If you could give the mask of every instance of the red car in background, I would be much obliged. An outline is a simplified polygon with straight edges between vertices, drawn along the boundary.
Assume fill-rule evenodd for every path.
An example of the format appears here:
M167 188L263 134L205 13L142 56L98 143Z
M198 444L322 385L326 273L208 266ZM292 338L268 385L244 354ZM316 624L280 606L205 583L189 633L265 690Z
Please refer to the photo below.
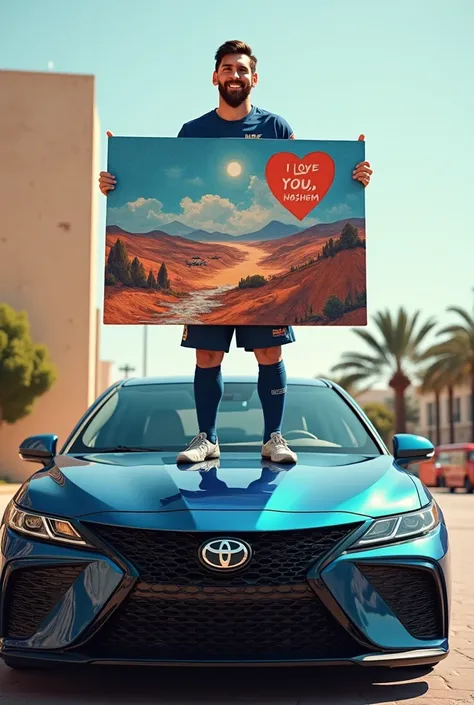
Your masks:
M434 457L429 460L415 464L411 467L409 471L418 476L425 486L430 487L442 487L444 481L441 475L441 468L439 468L435 462L435 458Z
M457 444L449 444L438 446L435 451L434 464L439 480L439 486L443 486L449 488L451 492L455 492L456 488L464 488L467 493L473 493L474 489L474 443L459 443Z
M417 475L426 487L448 487L452 493L458 488L464 488L467 493L473 493L474 487L474 443L460 443L456 444L446 444L436 447L435 454L432 459L413 465L410 471Z

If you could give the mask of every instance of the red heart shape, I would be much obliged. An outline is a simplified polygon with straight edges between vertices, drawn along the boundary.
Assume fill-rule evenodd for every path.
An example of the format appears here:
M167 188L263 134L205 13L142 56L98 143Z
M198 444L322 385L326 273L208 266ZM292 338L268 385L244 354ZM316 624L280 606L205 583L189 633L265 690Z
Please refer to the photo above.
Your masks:
M300 220L304 219L321 201L329 190L334 179L335 169L334 161L329 154L322 152L312 152L301 158L289 152L281 152L273 155L266 164L265 175L269 188L277 200L291 213Z

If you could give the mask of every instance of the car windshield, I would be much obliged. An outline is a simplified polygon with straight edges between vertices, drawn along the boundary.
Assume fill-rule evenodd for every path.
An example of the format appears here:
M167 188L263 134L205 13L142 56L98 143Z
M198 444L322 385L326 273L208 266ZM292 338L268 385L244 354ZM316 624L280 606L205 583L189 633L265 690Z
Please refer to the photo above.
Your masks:
M100 452L114 449L179 451L186 447L198 431L193 388L192 383L147 383L125 385L118 388L97 407L65 451L69 453ZM305 452L345 453L379 455L381 451L368 430L348 403L332 388L314 385L288 384L284 421L282 432L289 445ZM263 434L263 416L256 385L251 383L226 383L218 418L218 434L221 450L255 451L255 447L261 445Z

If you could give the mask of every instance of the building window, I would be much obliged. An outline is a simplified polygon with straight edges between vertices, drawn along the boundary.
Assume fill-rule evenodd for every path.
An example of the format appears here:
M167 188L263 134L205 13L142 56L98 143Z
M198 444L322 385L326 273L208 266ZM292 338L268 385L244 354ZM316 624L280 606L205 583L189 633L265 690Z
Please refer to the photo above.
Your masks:
M457 397L453 399L453 423L460 423L461 419L461 398Z
M434 406L433 402L429 402L428 404L427 402L427 411L428 427L430 427L434 426Z

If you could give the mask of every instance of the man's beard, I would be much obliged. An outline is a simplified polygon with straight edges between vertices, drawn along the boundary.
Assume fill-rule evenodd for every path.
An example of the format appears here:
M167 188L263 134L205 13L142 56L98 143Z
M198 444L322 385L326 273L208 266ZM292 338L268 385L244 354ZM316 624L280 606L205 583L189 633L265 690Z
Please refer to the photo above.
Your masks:
M251 90L251 85L239 82L242 88L232 90L228 88L229 84L237 82L235 81L228 81L224 84L218 82L218 90L223 99L230 107L237 108L248 98Z

